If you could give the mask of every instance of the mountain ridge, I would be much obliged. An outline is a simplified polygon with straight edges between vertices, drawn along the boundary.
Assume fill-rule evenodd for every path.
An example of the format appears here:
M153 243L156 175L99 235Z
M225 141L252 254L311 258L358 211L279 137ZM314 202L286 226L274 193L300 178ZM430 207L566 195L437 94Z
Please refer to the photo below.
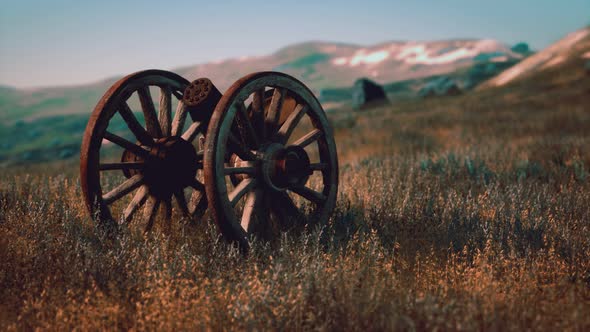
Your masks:
M311 46L314 47L335 47L362 49L373 49L387 45L396 44L422 43L427 44L467 42L481 41L489 39L463 37L465 38L457 38L426 40L388 40L372 44L362 44L324 40L312 40L300 42L284 46L271 53L264 55L249 55L238 57L227 58L205 62L177 66L170 70L176 72L188 71L188 69L202 66L215 65L224 63L264 58L273 56L286 57L288 52L292 50L298 53L302 53L301 56L312 51L304 48ZM109 76L88 82L76 84L67 84L32 87L24 87L24 88L13 86L9 84L0 84L0 88L9 89L19 91L28 92L51 89L73 89L104 84L114 82L129 73L123 73L125 74ZM503 44L507 47L509 46L497 40L498 43ZM291 58L294 55L290 54Z
M354 81L361 77L367 77L381 84L450 73L469 66L478 61L476 57L487 54L492 56L500 55L513 59L522 57L511 51L509 46L496 40L484 39L465 39L461 38L429 41L385 41L370 45L358 45L350 43L314 40L288 45L266 55L240 57L178 67L170 70L190 80L208 76L222 92L239 78L251 72L272 70L285 72L301 80L318 95L326 88L351 86ZM123 76L113 76L85 84L25 89L0 88L0 121L6 125L23 120L27 121L46 116L81 114L88 114L111 84Z
M527 44L512 48L496 40L484 39L453 39L430 41L389 41L367 46L317 41L306 42L287 46L267 55L250 57L241 57L195 65L181 67L171 70L190 80L205 76L211 78L222 92L239 77L254 71L279 69L299 78L316 92L321 102L324 91L324 108L329 111L336 109L346 111L346 103L353 81L361 77L368 77L382 84L391 99L403 102L404 98L414 98L421 87L435 79L444 78L464 83L460 86L468 91L475 85L504 69L524 62L530 58ZM29 162L67 158L75 155L90 113L104 93L120 77L106 78L96 82L82 85L25 90L0 86L0 163ZM534 77L524 81L533 93L567 85L585 75L580 69L584 69L581 57L575 62L559 64L539 78ZM507 89L491 89L483 94L495 95ZM581 98L578 90L571 93L571 98ZM332 86L338 88L330 91L322 86ZM382 71L375 80L374 71ZM566 82L563 75L571 72ZM137 105L130 104L138 112Z

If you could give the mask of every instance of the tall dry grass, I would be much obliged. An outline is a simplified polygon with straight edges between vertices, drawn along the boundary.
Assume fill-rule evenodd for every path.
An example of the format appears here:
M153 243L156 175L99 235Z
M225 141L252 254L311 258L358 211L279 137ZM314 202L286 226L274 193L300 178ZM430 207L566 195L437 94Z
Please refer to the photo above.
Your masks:
M296 237L285 235L277 249L257 242L246 259L222 240L209 220L192 227L179 227L167 235L157 232L146 237L127 227L113 238L89 220L81 200L75 164L5 170L0 182L0 329L78 329L347 330L590 330L590 115L587 104L574 98L564 102L546 93L531 99L531 92L497 94L485 93L457 98L407 103L360 113L332 115L341 160L340 189L337 208L327 228Z

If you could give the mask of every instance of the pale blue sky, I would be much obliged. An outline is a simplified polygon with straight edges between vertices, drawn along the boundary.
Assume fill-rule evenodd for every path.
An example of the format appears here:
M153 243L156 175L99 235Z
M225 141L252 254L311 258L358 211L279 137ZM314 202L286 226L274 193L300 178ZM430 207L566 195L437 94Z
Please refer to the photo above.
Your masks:
M351 2L326 0L176 1L85 1L63 0L41 1L20 0L8 2L4 0L0 14L0 84L22 87L43 86L86 83L147 68L167 69L231 57L268 54L288 44L310 40L321 40L368 44L391 40L426 40L460 38L492 38L511 44L524 40L536 49L543 48L568 33L590 23L590 0L498 0L488 1L462 0L417 0L411 1L363 0Z

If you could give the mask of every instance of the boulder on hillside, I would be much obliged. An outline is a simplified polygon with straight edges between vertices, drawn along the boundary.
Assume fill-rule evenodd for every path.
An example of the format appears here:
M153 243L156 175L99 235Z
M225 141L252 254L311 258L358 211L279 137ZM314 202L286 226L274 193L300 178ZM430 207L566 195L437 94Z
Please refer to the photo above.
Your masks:
M511 47L511 50L516 53L522 54L523 55L527 55L531 53L528 43L520 42Z
M504 70L514 65L519 62L516 60L507 60L509 61L495 62L483 62L477 63L469 69L466 75L466 80L462 87L464 91L467 90L472 89L481 83L497 75Z
M440 96L450 96L457 95L461 94L461 90L458 85L454 80L447 76L443 76L434 79L425 84L418 92L418 96L425 98Z
M366 78L359 78L354 84L352 91L352 96L353 108L358 110L373 106L380 104L388 103L388 101L384 90L382 86Z

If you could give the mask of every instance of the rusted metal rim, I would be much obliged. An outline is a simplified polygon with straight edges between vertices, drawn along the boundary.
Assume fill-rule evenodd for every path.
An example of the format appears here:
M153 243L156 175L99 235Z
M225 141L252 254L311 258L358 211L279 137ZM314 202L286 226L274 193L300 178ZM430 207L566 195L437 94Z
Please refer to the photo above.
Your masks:
M180 76L170 72L159 70L146 70L129 75L116 82L103 96L92 113L84 134L81 150L80 169L80 179L85 202L90 213L98 222L104 223L130 221L137 210L143 206L146 230L150 229L161 204L165 207L167 220L172 212L172 197L176 198L177 205L184 215L202 214L207 205L203 185L195 177L198 168L202 168L202 153L196 152L190 142L205 131L204 125L197 122L191 124L184 130L187 112L182 101L183 93L189 82ZM105 140L124 149L119 163L109 163L101 162L101 149ZM101 173L107 171L120 171L124 174L126 179L111 190L105 193L101 184ZM117 112L121 116L127 126L125 130L131 133L136 142L131 141L109 130L109 122ZM144 117L145 125L140 122L127 102L133 94L137 94ZM133 198L121 213L114 215L110 207L115 202L133 193ZM149 87L160 88L160 100L158 110L154 106ZM183 191L183 187L190 187L201 194L193 193L188 204ZM172 114L172 101L174 97L179 100L177 110Z
M274 72L259 72L243 77L232 85L223 96L214 111L207 132L204 161L205 186L212 213L222 233L227 239L238 242L243 248L247 248L250 236L258 236L270 228L281 231L303 223L311 226L326 223L335 205L338 183L338 167L336 147L331 127L321 106L311 91L299 81L286 74ZM315 172L321 173L320 190L307 187L309 176ZM300 122L305 117L312 126L305 133L292 140ZM316 148L318 160L310 160L310 152ZM311 213L307 213L304 204L311 205ZM288 100L292 103L290 107L285 106ZM272 232L274 237L279 233Z

